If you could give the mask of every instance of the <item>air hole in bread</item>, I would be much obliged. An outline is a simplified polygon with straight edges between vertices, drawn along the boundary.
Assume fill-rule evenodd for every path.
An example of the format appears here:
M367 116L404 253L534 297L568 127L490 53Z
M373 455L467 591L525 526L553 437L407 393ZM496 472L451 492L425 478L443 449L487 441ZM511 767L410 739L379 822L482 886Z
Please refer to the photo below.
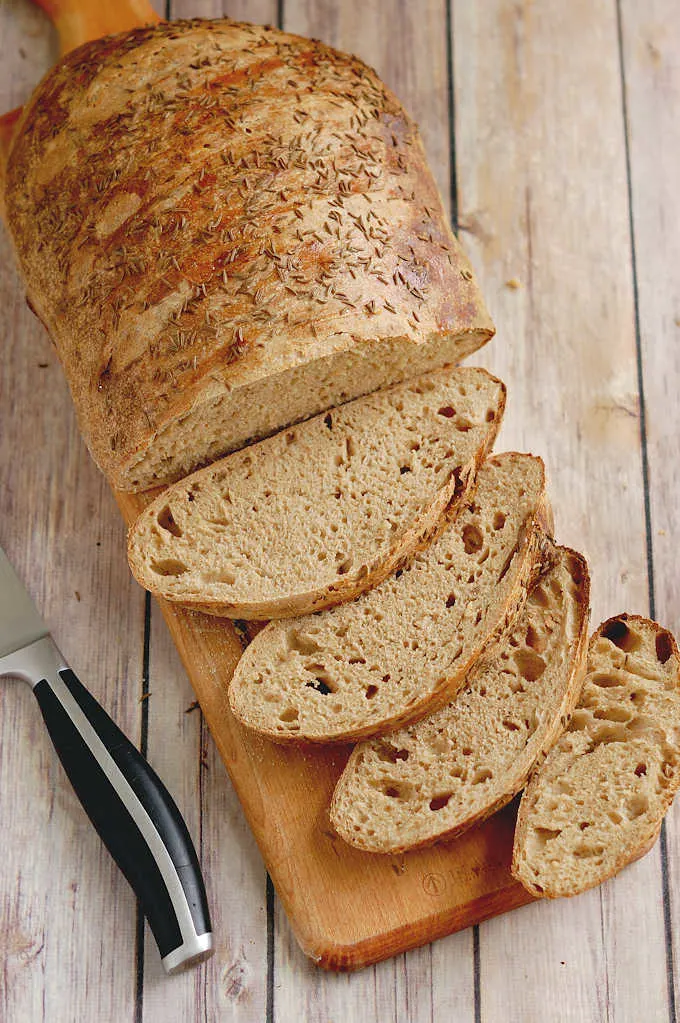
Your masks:
M456 422L455 426L458 432L466 433L473 429L473 424L469 420L461 419Z
M468 555L476 553L483 547L483 535L479 527L474 524L467 524L463 529L462 536L465 552Z
M396 763L398 760L405 761L409 758L409 752L405 749L398 749L391 743L385 742L380 744L378 751L378 759L384 762Z
M329 684L327 680L321 677L317 677L315 682L307 682L305 687L311 688L323 695L328 695L335 691Z
M536 605L540 607L550 607L550 598L541 584L535 586L531 592L530 599Z
M413 470L408 466L401 466L400 469L400 474L403 475L411 472Z
M562 829L551 829L543 827L536 827L533 832L534 838L539 846L543 846L559 837Z
M605 848L601 845L592 846L585 843L582 843L574 847L573 854L576 858L583 859L602 856Z
M493 518L493 528L497 531L501 530L504 526L506 521L506 517L503 512L497 511Z
M620 679L614 676L604 673L593 672L589 677L589 681L601 688L610 688L619 686L622 684Z
M297 708L290 707L285 709L280 713L279 717L281 721L286 722L292 722L297 720L299 716L299 712Z
M516 731L520 730L520 726L516 722L509 719L504 719L502 723L504 728L510 731Z
M527 647L535 651L539 654L541 654L547 649L547 638L543 636L530 624L527 629L525 640Z
M524 679L529 682L534 682L542 675L546 667L546 663L543 657L531 649L519 649L512 655L518 670Z
M596 709L592 715L597 719L610 721L618 723L628 723L631 719L633 709L613 705L605 708Z
M176 537L181 537L183 533L182 529L178 526L171 511L170 507L166 504L157 515L157 522L160 527L171 534Z
M639 777L647 774L647 767L645 763L641 762L635 767L634 774Z
M366 699L371 699L377 694L378 690L377 685L371 684L366 689L364 694Z
M447 598L446 603L446 607L451 608L455 606L456 598L454 593L451 593Z
M634 820L643 815L648 810L649 802L647 794L635 794L628 799L626 805L626 811L630 820Z
M343 558L345 559L337 566L336 571L338 575L344 575L351 569L353 561L353 557L354 556L350 555Z
M480 768L475 771L472 777L472 784L481 784L493 778L493 772L487 768Z
M235 571L224 566L222 569L207 573L202 574L202 577L206 579L210 582L217 582L232 586L236 583L237 576Z
M320 651L322 647L310 636L304 634L293 628L288 631L286 638L287 649L301 654L307 656Z
M486 423L494 422L496 418L496 413L494 409L489 409L486 414Z
M161 561L153 560L151 563L151 570L158 575L166 577L171 576L178 576L183 574L188 571L188 566L179 560L171 559L159 560Z
M405 783L393 783L386 786L382 790L387 797L395 799L408 799L412 791L412 785Z
M429 807L431 811L438 811L446 807L450 800L452 793L448 793L432 798L429 803Z
M333 423L331 414L329 412L324 418L324 423L329 430L332 430Z
M668 661L672 654L672 639L670 635L667 631L663 630L656 635L655 645L657 658L660 663L664 664Z
M449 406L444 406L438 409L438 414L446 418L452 418L456 415L454 407Z
M633 652L639 648L641 644L641 640L640 636L633 632L623 620L619 619L612 619L602 630L602 635L620 649L627 653Z

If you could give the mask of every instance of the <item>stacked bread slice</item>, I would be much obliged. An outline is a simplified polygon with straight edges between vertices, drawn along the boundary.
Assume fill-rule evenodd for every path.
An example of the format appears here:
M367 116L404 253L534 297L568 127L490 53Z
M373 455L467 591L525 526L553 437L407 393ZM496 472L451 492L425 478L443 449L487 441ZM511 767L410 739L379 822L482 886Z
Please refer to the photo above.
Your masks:
M513 452L490 455L504 412L505 387L483 370L461 366L441 369L340 406L222 459L174 484L152 501L129 532L129 560L136 578L152 592L196 610L239 619L270 619L247 646L230 682L230 707L240 723L279 743L357 743L331 799L330 821L347 843L374 854L401 852L456 836L498 810L526 787L521 803L512 870L533 895L575 894L616 871L651 845L680 780L680 656L672 636L653 623L621 616L599 627L588 648L589 572L583 555L555 544L543 462L535 456Z

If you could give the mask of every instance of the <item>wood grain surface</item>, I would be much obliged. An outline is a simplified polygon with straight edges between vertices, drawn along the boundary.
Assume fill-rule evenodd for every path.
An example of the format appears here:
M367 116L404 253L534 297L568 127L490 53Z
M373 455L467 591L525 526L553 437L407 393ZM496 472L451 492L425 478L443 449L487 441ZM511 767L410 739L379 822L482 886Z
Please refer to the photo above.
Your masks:
M351 976L332 976L309 966L295 944L220 763L163 625L127 575L118 513L78 439L65 385L46 338L26 309L3 234L0 291L4 300L1 448L0 538L53 626L58 640L104 705L147 750L187 817L206 869L218 936L218 953L203 969L164 980L152 944L136 941L132 897L97 841L58 769L27 690L8 682L0 696L0 815L8 824L0 877L1 1019L39 1019L355 1021L676 1020L680 830L674 810L653 853L601 889L573 900L533 905ZM501 444L523 446L547 457L559 538L586 550L593 573L594 615L654 609L665 625L680 630L680 595L673 558L677 529L680 356L678 133L680 16L669 0L611 3L400 2L186 2L172 4L171 16L228 14L273 22L353 50L374 65L419 119L435 174L480 277L499 331L483 360L509 384L509 408ZM25 0L0 0L0 110L20 103L57 53L49 25Z

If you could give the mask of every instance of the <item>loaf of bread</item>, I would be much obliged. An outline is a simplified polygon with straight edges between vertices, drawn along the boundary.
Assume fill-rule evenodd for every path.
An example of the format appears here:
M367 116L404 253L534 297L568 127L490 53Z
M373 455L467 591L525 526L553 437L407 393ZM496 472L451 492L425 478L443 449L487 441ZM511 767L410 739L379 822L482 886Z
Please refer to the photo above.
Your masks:
M576 710L568 728L533 775L520 803L511 871L532 894L553 897L575 895L606 880L648 851L658 835L662 820L680 786L680 654L674 637L656 623L634 615L622 614L602 624L589 643L587 671Z
M313 615L269 623L246 648L230 683L229 698L234 715L244 724L278 741L338 742L380 734L420 718L444 703L460 689L474 661L509 627L523 607L529 586L541 564L548 545L542 526L546 512L544 465L540 459L524 454L508 453L488 459L479 470L474 498L430 546L415 555L410 564L352 602Z
M232 22L195 20L160 24L87 43L62 59L36 89L18 125L7 168L6 214L32 307L47 328L66 372L84 437L99 465L118 489L139 490L172 480L246 443L347 400L464 357L488 340L494 331L471 271L449 227L414 123L370 67L321 43L266 28Z
M555 563L532 590L522 614L495 654L481 659L471 672L462 691L451 703L411 726L356 746L336 787L331 805L331 823L346 842L370 852L394 853L455 837L507 804L522 789L536 760L550 748L564 727L579 694L588 635L589 587L588 568L582 556L565 548L554 549Z
M503 415L506 388L483 369L452 366L357 399L217 461L167 489L143 511L129 533L128 555L131 568L141 585L164 598L207 613L243 619L281 618L304 614L345 602L381 582L435 535L472 496L478 467L492 446Z

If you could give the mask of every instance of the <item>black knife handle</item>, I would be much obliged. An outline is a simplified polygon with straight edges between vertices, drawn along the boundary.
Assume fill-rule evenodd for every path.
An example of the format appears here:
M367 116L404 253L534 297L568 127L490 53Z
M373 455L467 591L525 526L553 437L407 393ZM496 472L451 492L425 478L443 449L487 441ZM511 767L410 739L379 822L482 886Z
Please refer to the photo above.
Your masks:
M211 923L200 866L189 834L179 810L155 772L68 667L62 667L33 686L49 734L70 781L89 818L138 897L168 973L210 956L212 948Z

